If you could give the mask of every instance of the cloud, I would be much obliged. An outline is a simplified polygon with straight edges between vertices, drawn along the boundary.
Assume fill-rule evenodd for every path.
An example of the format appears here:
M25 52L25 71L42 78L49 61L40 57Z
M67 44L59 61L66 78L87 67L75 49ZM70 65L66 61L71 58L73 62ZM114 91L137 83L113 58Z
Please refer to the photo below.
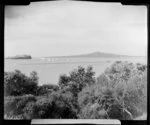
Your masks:
M12 54L14 49L14 53L27 51L35 54L36 55L42 55L49 54L50 57L52 54L57 55L61 54L64 55L67 53L70 55L76 53L74 52L82 53L83 51L90 52L94 50L99 51L103 50L103 51L116 53L122 53L124 54L128 52L129 54L134 55L143 54L144 53L143 49L146 44L147 40L146 21L146 7L135 7L123 6L119 4L112 4L88 2L84 2L70 1L66 2L60 1L54 1L52 2L32 3L31 5L23 7L11 7L6 8L5 38L6 46L6 50L8 54ZM133 52L133 46L137 45ZM22 47L29 49L18 49ZM37 51L43 48L42 52Z

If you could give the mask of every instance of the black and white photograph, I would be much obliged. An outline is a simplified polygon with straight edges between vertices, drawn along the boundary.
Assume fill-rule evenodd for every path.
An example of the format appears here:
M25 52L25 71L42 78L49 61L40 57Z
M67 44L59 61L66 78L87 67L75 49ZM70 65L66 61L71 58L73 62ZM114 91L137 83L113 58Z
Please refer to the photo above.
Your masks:
M69 0L59 0L55 1L32 2L28 5L24 6L9 5L5 6L4 39L4 119L18 120L43 119L107 119L111 120L115 119L122 120L147 120L147 51L148 47L147 24L147 7L143 5L139 6L129 5L123 5L118 2L107 2L77 1Z

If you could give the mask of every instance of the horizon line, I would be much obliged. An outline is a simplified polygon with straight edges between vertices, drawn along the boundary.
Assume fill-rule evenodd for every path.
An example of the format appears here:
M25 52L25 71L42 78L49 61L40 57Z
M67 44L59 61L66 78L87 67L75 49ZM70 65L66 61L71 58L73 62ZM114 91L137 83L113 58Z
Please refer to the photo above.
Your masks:
M147 55L139 55L141 56L135 55L128 55L113 53L104 52L98 51L94 51L96 52L85 53L79 54L67 55L63 55L59 56L61 55L47 56L42 55L44 56L33 56L30 54L19 54L12 56L5 56L4 54L4 58L13 57L19 55L19 56L28 55L32 57L40 57L38 58L42 57L46 58L51 57L72 57L70 56L74 57L78 56L76 57L88 56L88 54L100 53L105 54L111 54L113 56L114 55L115 56L119 56L132 57L147 57Z

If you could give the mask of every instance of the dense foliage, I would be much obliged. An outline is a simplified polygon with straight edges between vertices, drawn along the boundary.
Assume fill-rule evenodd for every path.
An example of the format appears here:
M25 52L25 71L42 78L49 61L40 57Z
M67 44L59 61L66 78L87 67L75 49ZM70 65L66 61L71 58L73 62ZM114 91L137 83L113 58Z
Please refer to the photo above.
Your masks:
M28 103L35 103L36 101L36 97L33 95L24 95L22 96L8 96L3 99L5 99L4 102L4 112L7 117L14 117L14 116L18 117L25 118L24 116L26 112L24 112L24 109L27 107Z
M37 87L38 83L38 77L36 72L35 71L31 72L30 76L27 76L19 71L20 70L16 70L13 72L5 72L4 75L4 95L7 96L20 96L26 94L36 94Z
M36 118L58 118L56 119L63 118L76 118L76 112L73 107L73 98L71 93L63 93L60 91L56 92L54 92L49 95L50 96L39 97L37 101L33 107L32 110L33 111L32 115Z
M59 86L51 84L45 84L41 86L38 86L37 89L37 94L35 95L39 96L43 95L47 95L53 92L54 91L55 91L59 90Z
M78 93L86 86L87 86L91 85L95 83L95 79L94 76L95 72L93 72L93 70L91 66L88 66L86 70L83 67L79 66L78 69L73 70L75 71L70 72L69 76L63 75L60 76L59 83L58 83L61 88L63 89L65 87L69 87L71 91L75 91L73 92L76 97Z
M126 62L121 62L119 61L114 63L102 73L99 77L95 78L93 70L91 66L88 66L86 69L80 66L76 69L70 72L68 76L64 74L60 76L58 85L47 84L40 86L38 84L38 77L36 72L31 72L30 76L26 76L26 75L17 70L13 72L5 72L4 77L5 100L4 102L5 118L23 119L42 118L58 118L56 119L64 118L75 119L79 118L90 119L114 119L127 120L136 119L147 112L147 66L140 64L134 64Z
M147 69L145 65L141 65L139 64L135 65L131 63L125 62L116 62L109 68L104 71L104 73L100 75L97 79L96 84L91 87L86 87L80 94L78 99L80 107L80 118L101 118L102 116L100 115L103 111L105 115L104 114L105 118L126 119L128 120L133 119L140 115L147 110L147 95L146 97L147 91Z

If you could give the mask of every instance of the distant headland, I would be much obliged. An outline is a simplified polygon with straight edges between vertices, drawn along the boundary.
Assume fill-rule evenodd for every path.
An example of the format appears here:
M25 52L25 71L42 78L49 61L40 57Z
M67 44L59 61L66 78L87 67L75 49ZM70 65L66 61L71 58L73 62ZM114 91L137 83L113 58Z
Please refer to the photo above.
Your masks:
M82 54L78 55L74 55L62 56L50 56L53 57L58 57L60 58L63 57L61 58L66 57L73 57L71 58L80 57L132 57L127 55L122 55L110 53L98 52L94 52L92 53ZM46 56L45 58L47 58ZM48 58L49 58L49 57L48 56Z
M32 59L31 55L17 55L12 57L8 57L5 59Z

